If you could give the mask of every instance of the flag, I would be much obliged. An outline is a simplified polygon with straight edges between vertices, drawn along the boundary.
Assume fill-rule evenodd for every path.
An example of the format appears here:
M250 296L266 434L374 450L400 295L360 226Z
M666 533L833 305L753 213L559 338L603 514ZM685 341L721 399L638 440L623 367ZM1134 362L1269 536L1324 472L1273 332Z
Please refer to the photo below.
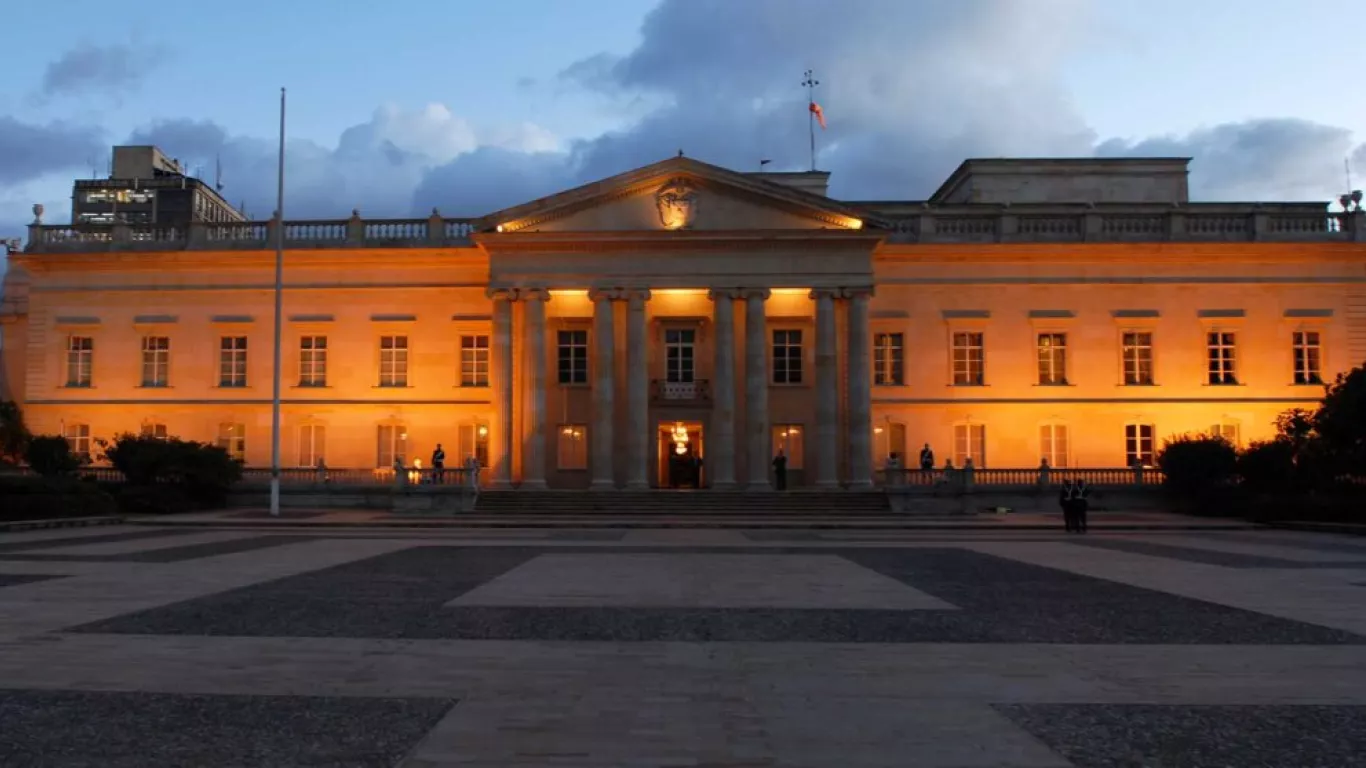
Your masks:
M827 127L822 107L812 100L809 105L809 111L814 115L816 120L824 131Z

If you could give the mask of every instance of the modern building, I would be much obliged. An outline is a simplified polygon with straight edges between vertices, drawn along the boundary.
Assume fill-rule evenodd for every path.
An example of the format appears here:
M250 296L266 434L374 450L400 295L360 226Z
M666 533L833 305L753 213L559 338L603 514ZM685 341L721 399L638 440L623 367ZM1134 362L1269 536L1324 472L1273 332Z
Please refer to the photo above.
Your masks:
M112 230L99 230L99 226L128 225L185 229L191 222L220 223L245 221L245 216L223 198L216 187L187 174L179 161L168 157L155 146L118 146L113 148L110 179L82 179L74 181L71 222L75 225L92 227L86 234L112 234Z
M475 219L337 220L284 224L283 442L286 465L377 468L428 456L442 442L452 464L472 454L487 466L486 482L527 487L764 486L780 449L794 485L866 485L891 452L912 456L928 442L943 462L982 467L1117 467L1150 462L1167 435L1218 432L1239 443L1270 437L1278 412L1313 405L1336 374L1366 362L1366 213L1330 213L1326 204L1190 203L1185 158L968 160L926 201L847 202L827 197L828 173L739 173L680 156ZM275 222L208 224L196 219L184 227L129 224L105 242L76 238L81 226L33 224L25 251L11 256L3 314L4 382L36 431L64 434L82 451L96 438L138 430L218 442L256 467L270 464Z

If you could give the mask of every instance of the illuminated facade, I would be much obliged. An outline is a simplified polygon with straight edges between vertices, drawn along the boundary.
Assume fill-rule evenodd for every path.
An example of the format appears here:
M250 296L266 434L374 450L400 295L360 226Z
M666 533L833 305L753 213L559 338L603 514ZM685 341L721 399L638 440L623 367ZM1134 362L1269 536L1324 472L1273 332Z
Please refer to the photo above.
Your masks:
M452 466L475 454L487 467L485 482L525 487L764 486L781 448L791 485L866 485L893 451L911 460L926 442L943 462L991 467L1118 466L1145 461L1173 433L1219 431L1242 443L1269 436L1276 413L1316 402L1326 381L1366 359L1366 214L1328 214L1323 204L1189 204L1184 159L967 161L927 202L839 202L826 196L827 173L743 174L680 157L476 219L287 221L283 346L283 453L285 466L380 467L427 458L440 442ZM11 256L3 309L3 382L36 432L63 433L82 451L95 438L139 430L221 443L256 467L270 464L273 223L102 228L33 225L27 250Z

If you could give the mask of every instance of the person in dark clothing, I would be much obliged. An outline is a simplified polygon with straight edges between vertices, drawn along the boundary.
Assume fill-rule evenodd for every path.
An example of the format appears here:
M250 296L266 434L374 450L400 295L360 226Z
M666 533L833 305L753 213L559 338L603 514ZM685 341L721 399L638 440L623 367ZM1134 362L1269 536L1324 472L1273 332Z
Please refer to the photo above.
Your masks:
M922 471L932 471L935 467L935 457L929 443L925 443L919 454L919 463Z
M787 458L781 448L774 458L772 464L774 472L775 489L781 491L786 489L786 476Z
M1069 533L1079 529L1076 523L1075 506L1073 495L1074 491L1073 481L1066 480L1060 485L1059 499L1059 503L1063 513L1064 521L1065 531Z
M1074 523L1078 532L1086 533L1088 528L1088 519L1090 487L1085 481L1080 479L1073 485Z
M432 454L431 460L433 480L436 484L442 484L444 477L444 467L446 455L442 446L439 442Z

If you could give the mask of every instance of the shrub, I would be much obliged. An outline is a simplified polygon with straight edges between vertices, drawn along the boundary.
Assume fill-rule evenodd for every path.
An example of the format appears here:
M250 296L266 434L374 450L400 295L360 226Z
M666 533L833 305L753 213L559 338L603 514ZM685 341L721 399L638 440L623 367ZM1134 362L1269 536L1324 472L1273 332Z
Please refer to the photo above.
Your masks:
M1164 487L1177 493L1200 495L1228 486L1236 478L1238 455L1233 445L1223 438L1201 435L1182 435L1167 440L1156 461L1165 475Z
M21 411L16 403L12 401L0 401L0 459L15 463L24 458L26 449L32 437L24 422Z
M0 478L0 521L10 521L69 517L113 516L117 511L113 497L94 484L72 477L9 476Z
M197 505L184 488L177 485L127 486L119 489L115 497L119 509L124 515L147 515L170 514L194 511Z
M197 504L207 506L221 503L232 485L241 479L241 464L220 447L176 438L165 439L124 433L105 445L104 458L124 476L129 489L173 486L176 492L131 492L128 504L145 507L157 499L164 500L168 506L155 512L185 511Z
M82 462L80 457L73 453L67 440L61 436L35 436L29 441L25 451L25 459L30 468L40 476L53 477L70 474L79 468Z
M1291 492L1300 485L1296 464L1296 447L1289 439L1278 438L1273 440L1251 443L1237 458L1237 473L1243 484L1248 490L1256 493L1279 494Z

